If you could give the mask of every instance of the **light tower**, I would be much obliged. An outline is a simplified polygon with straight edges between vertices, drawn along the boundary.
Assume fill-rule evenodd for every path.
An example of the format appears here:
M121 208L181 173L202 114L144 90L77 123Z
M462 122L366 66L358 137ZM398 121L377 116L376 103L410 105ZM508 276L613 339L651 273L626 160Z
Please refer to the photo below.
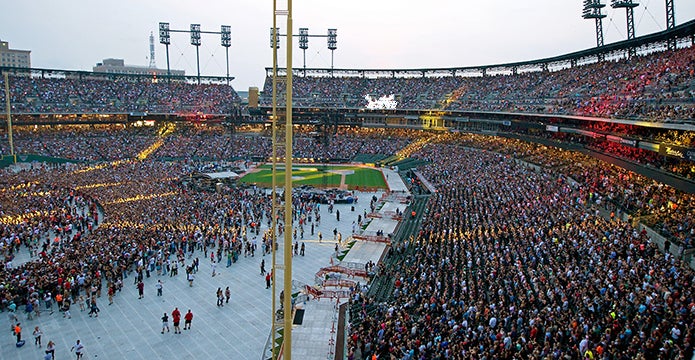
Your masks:
M615 9L621 8L625 8L626 12L627 28L627 39L630 40L635 38L634 21L634 8L640 4L635 3L631 0L611 0L611 7Z
M602 14L601 9L607 5L601 3L601 0L584 0L584 4L582 16L585 19L593 19L595 20L597 47L602 47L604 44L603 38L602 23L602 19L606 17L606 15Z
M675 21L674 4L673 0L666 0L666 20L667 30L673 29L675 26Z
M327 40L327 46L330 51L331 49L331 73L333 69L333 56L334 52L337 48L337 29L328 29Z
M199 85L200 83L200 77L199 54L199 47L201 44L201 37L200 24L190 24L190 43L196 47L196 53L197 75L197 79Z
M299 28L299 46L303 51L303 65L304 71L306 68L306 51L308 48L308 39L309 35L308 32L308 28Z
M159 34L160 44L164 44L166 49L167 74L168 81L171 74L170 73L169 50L170 38L170 28L169 23L161 22L159 24Z
M226 56L227 83L229 86L229 48L231 45L231 27L228 25L221 25L221 45L225 48Z
M675 21L674 4L673 0L666 0L666 26L667 30L675 28ZM676 46L676 42L674 38L673 40L668 40L668 50L675 50Z
M149 68L156 68L155 56L155 52L154 37L152 31L149 38L150 51L150 55Z

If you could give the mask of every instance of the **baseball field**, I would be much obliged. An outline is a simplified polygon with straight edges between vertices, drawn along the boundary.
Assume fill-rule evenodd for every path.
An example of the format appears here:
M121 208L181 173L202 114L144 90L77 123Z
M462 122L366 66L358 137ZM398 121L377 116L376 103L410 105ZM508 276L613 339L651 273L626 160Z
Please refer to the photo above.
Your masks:
M320 188L368 189L386 189L386 183L382 173L379 169L369 167L345 165L332 165L292 165L293 186L297 186L308 185ZM260 186L269 187L272 183L272 166L269 164L265 164L248 173L238 180L239 182L253 184ZM277 168L277 185L280 186L284 185L285 169L284 165Z

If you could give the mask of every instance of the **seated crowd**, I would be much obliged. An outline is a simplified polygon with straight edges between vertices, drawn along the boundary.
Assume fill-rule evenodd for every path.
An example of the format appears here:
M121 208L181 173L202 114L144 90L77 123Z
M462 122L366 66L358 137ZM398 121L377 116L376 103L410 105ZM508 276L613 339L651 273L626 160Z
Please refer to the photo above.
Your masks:
M73 78L11 76L9 80L12 111L17 114L28 113L136 113L189 114L203 113L208 114L231 114L240 102L240 97L230 85L210 83L196 84L183 81L158 82L151 78L134 80L118 77L111 79ZM5 94L3 90L0 94L0 100L5 104ZM4 89L4 79L0 79L0 85Z
M535 170L517 162L505 154L470 149L460 143L484 142L477 136L464 136L428 146L418 155L432 162L421 171L438 188L428 204L419 234L409 242L410 250L403 259L405 266L383 269L384 275L395 280L392 301L376 305L366 294L356 293L353 303L361 304L361 311L349 337L348 359L392 358L405 359L561 359L565 358L608 359L686 358L692 355L695 330L695 272L673 256L660 253L643 232L620 220L603 218L586 207L598 198L584 182L575 187L552 169Z
M310 157L328 156L349 159L360 153L393 153L422 137L432 137L410 155L431 162L421 172L439 191L431 199L419 236L413 240L408 266L385 270L397 279L393 303L378 306L376 312L364 312L362 325L351 329L350 346L353 356L375 354L410 359L451 358L497 358L593 355L625 359L658 354L671 358L692 349L695 300L692 286L695 274L677 258L659 253L643 233L617 218L605 220L586 207L591 204L617 211L618 207L638 216L652 215L656 224L687 247L692 247L694 197L580 154L504 138L466 134L436 134L407 130L341 128L325 147L306 132L300 132L295 151ZM192 126L179 128L167 135L155 130L126 129L123 135L111 128L97 129L99 137L119 139L108 144L122 161L89 166L66 165L57 169L36 168L15 173L3 169L0 191L0 236L5 266L0 272L0 306L19 305L59 293L74 301L83 288L105 289L112 296L126 277L191 264L185 257L193 250L208 249L220 259L238 251L252 237L241 230L253 220L264 223L270 210L270 200L264 193L235 187L223 192L199 192L180 180L201 165L195 157L224 160L228 157L269 156L270 146L267 134L226 134L223 130ZM13 257L27 247L33 260L18 267L12 264ZM130 160L157 141L164 143L144 160ZM540 165L541 170L532 170L515 162L515 158ZM73 139L87 135L71 128ZM368 308L369 299L363 296L359 298ZM49 130L46 138L60 138Z
M672 121L677 122L691 122L695 115L695 46L671 51L658 52L615 61L606 61L548 72L542 71L494 75L482 77L354 77L296 76L292 82L295 106L342 107L364 108L368 103L366 95L378 98L384 96L395 95L398 109L436 109L476 111L503 111L578 115L609 118L638 119L656 122ZM272 91L272 77L267 77L264 86L263 103L269 104ZM284 94L285 83L278 82L278 92Z

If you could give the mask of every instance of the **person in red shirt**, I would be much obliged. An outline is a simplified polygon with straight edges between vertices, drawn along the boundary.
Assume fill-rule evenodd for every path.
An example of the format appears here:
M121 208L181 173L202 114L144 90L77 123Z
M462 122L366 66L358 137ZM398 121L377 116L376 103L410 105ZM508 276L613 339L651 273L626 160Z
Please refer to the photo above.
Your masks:
M144 283L141 281L140 280L137 284L138 294L139 292L139 298L137 299L142 299L144 296Z
M193 318L193 315L190 309L189 309L187 313L185 314L184 319L185 319L184 330L190 329L191 327L191 322Z
M181 334L180 325L181 314L177 307L172 313L173 323L175 334Z

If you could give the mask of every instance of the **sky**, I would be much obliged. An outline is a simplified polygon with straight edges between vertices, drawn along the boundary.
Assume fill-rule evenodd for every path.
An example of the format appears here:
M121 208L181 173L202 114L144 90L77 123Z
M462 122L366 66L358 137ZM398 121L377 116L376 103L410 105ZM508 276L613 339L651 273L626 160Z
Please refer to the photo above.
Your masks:
M328 28L336 28L338 35L334 59L334 68L383 69L475 66L537 59L595 47L596 40L593 20L581 19L582 0L482 0L478 1L446 0L413 1L409 0L298 0L293 2L293 33L297 35L299 27L307 27L311 35L325 35ZM269 34L273 18L271 0L198 0L130 0L110 1L76 0L63 1L47 0L19 1L3 0L0 15L0 40L9 41L11 49L31 50L32 68L89 70L104 58L123 58L127 64L146 66L149 62L149 34L154 31L157 67L166 68L165 46L158 43L158 22L169 22L171 29L188 30L191 23L200 23L202 31L220 31L220 25L231 25L232 45L229 49L230 73L235 79L232 84L236 90L245 91L251 86L262 88L266 67L272 67L272 53ZM641 3L634 11L636 37L665 29L665 0L634 0ZM220 44L220 35L202 34L200 50L201 75L222 76L226 74L225 50ZM186 74L196 75L196 52L187 33L171 33L170 68L186 70ZM605 44L626 39L626 11L606 6L603 24ZM330 68L331 54L324 38L310 38L305 65L311 68ZM675 0L676 26L695 18L695 0ZM303 67L302 53L296 37L293 42L293 67ZM286 38L280 38L279 67L286 66ZM277 16L281 34L287 33L286 16ZM278 1L278 9L287 9L287 1Z

